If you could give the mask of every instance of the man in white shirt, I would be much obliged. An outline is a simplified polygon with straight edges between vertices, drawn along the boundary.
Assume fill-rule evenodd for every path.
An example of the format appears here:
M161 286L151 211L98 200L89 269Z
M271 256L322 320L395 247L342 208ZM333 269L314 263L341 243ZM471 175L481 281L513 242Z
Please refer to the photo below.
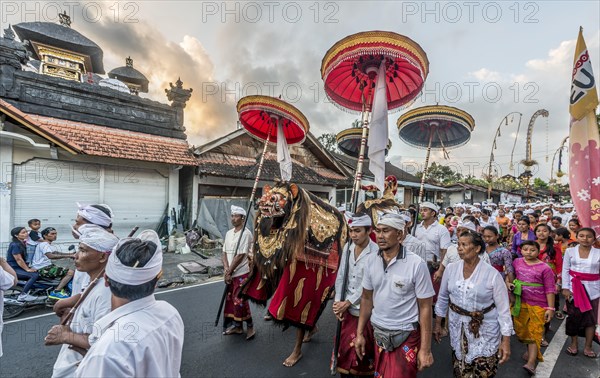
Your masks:
M376 243L369 238L372 221L368 215L356 214L347 220L351 241L344 247L335 284L335 299L333 305L333 312L337 319L341 321L341 334L339 340L335 340L339 346L338 350L337 371L342 375L350 375L354 376L365 375L373 375L372 361L374 356L374 351L372 347L373 337L372 327L366 326L364 336L371 344L364 359L359 360L352 345L358 322L362 292L362 283L364 268L369 256L377 253L379 249ZM344 291L344 279L346 279L346 286ZM344 293L344 300L342 300L342 293Z
M446 227L441 225L435 221L438 211L438 207L434 204L430 202L423 202L420 206L420 212L423 220L417 227L415 237L426 243L427 261L431 273L435 271L439 265L439 262L443 260L447 247L451 244L450 235Z
M412 225L414 224L410 213L406 212L402 214L403 218L406 223L404 231L404 238L400 241L406 251L410 251L420 257L424 262L428 261L426 259L427 255L425 243L415 237L411 233Z
M231 221L233 228L226 233L223 246L222 260L225 272L224 276L224 280L227 286L227 292L224 306L223 335L243 334L243 322L245 321L247 325L247 334L246 339L250 340L254 338L255 332L249 305L247 300L239 297L241 286L248 276L249 272L248 257L251 252L251 248L253 240L252 232L247 228L242 231L247 214L243 208L236 206L231 206ZM239 243L239 248L235 250Z
M52 227L48 227L41 231L42 239L37 244L30 266L31 268L36 269L40 277L48 279L61 279L55 290L50 292L48 296L53 299L62 299L70 297L63 289L73 277L74 271L70 269L53 264L52 260L58 259L73 258L75 254L67 253L69 254L60 253L56 247L51 244L57 239L57 230Z
M126 238L121 240L110 255L106 268L105 279L112 294L111 299L112 311L94 323L94 332L88 337L91 347L75 372L75 377L178 377L180 373L181 358L184 339L184 327L182 319L176 309L165 301L156 301L154 294L155 287L162 273L162 249L158 235L152 229L141 232L139 238Z
M103 276L109 254L116 245L119 239L113 234L108 232L100 227L87 228L83 227L79 240L79 247L75 257L75 263L77 270L90 276L91 280L98 279L93 286L88 287L89 291L76 310L69 325L56 325L51 328L45 339L45 345L62 345L53 369L53 377L72 377L75 373L77 366L84 356L78 351L87 351L90 347L88 336L92 333L93 324L111 311L111 292L105 284ZM54 311L60 318L64 318L83 294L76 294L71 298L60 300L54 305Z
M565 227L569 228L568 227L568 224L571 219L572 219L573 215L574 205L570 203L565 205L565 212L562 216L561 214L561 218L566 218L566 223Z
M376 341L375 350L375 376L392 377L416 377L417 371L433 365L433 357L431 353L432 298L435 293L426 266L422 259L410 252L405 251L400 243L405 224L401 214L387 213L379 217L376 229L377 241L380 251L376 254L370 256L364 269L363 290L355 342L355 348L359 358L364 358L366 351L366 343L363 333L369 320L373 327Z
M112 223L113 213L111 208L105 204L100 204L84 205L77 203L78 209L75 222L72 228L72 234L75 239L78 239L82 232L81 228L92 227L100 227L111 233L112 233ZM90 279L88 274L75 270L72 287L72 294L77 294L82 293L84 289L89 283Z

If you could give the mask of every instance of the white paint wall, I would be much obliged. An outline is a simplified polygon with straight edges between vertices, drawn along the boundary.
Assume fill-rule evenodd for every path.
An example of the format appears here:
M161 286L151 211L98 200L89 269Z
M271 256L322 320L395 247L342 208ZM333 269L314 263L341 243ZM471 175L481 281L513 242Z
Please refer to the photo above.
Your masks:
M11 211L12 195L12 184L13 142L7 138L0 138L0 256L4 256L6 250L10 241L10 234L12 215Z

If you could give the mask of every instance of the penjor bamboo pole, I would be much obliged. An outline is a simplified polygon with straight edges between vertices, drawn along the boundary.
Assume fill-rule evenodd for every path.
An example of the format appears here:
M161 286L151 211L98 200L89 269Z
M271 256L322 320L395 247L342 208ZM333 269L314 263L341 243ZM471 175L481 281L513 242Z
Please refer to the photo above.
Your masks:
M260 178L262 170L267 149L270 142L271 136L271 132L273 128L273 123L278 122L277 118L271 118L272 121L269 126L267 134L267 138L265 142L254 183L249 202L240 236L236 244L235 250L233 258L237 256L240 244L247 224L248 216L252 207ZM224 303L226 299L229 284L226 284L222 296L216 318L214 326L217 327L220 319L221 313L223 311ZM284 137L286 136L280 135L277 137Z

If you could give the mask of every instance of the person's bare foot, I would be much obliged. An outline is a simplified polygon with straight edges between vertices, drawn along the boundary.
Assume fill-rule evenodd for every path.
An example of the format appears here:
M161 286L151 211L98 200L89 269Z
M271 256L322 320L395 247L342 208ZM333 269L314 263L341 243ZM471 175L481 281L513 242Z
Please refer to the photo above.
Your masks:
M295 353L297 352L292 352L292 353L283 363L283 365L287 367L291 367L295 365L302 357L302 353L301 352Z
M313 336L317 333L319 329L318 328L316 325L312 330L305 335L303 339L303 343L307 343L311 341Z

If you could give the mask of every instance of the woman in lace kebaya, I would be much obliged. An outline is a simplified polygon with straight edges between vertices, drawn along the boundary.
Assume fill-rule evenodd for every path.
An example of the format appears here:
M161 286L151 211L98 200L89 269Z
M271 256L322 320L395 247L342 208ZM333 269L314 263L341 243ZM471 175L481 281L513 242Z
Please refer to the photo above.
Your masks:
M485 244L480 234L471 231L460 234L458 248L461 260L448 265L442 279L441 288L435 310L437 316L433 333L437 342L441 340L441 322L450 307L449 319L450 341L453 352L454 377L476 377L487 378L496 376L498 365L508 360L510 356L510 337L514 332L509 306L508 292L500 273L489 264L482 263L478 253L485 250Z

